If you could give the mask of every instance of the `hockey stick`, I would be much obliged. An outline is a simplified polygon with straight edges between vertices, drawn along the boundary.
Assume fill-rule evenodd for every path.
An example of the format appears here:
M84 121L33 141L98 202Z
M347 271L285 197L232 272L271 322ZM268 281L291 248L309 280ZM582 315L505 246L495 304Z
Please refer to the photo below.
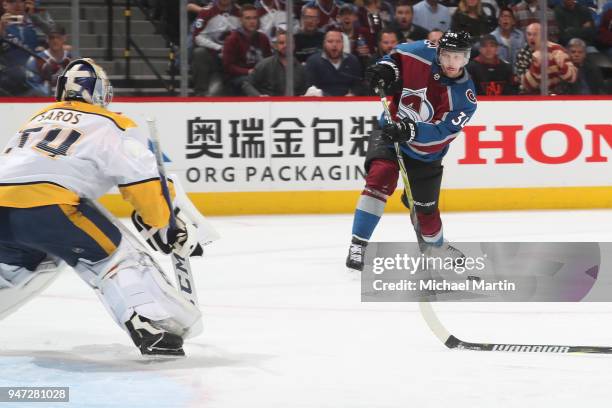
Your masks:
M425 321L431 330L445 346L451 349L458 349L480 351L528 352L535 353L585 354L612 354L612 347L598 346L547 345L523 344L487 343L468 342L459 339L449 332L440 321L430 303L426 301L420 301L419 305L421 313Z
M426 300L419 301L420 312L429 328L442 343L447 347L451 349L459 349L481 351L531 352L548 353L577 354L612 354L612 347L596 346L547 345L523 344L487 343L467 342L459 339L450 333L441 322L438 317L430 302ZM408 181L407 172L403 161L399 145L396 141L394 145L404 185L404 189L409 203L411 218L419 241L422 240L419 232L418 221L414 207L414 202ZM377 92L382 102L386 119L388 123L392 123L392 120L387 100L382 86L378 86Z
M398 162L406 196L408 201L410 212L410 216L417 235L417 239L421 240L418 224L418 220L414 206L414 202L410 186L404 161L403 160L401 150L398 142L394 142L394 148L396 153L396 157ZM375 89L380 98L384 111L384 115L387 123L392 124L393 122L385 92L382 83Z
M170 210L169 233L176 230L176 220L168 186L162 151L160 147L159 137L156 125L155 120L151 118L146 118L147 122L160 178L162 193ZM198 306L198 300L188 255L185 259L172 251L171 258L173 267L178 287L181 294L184 298L196 306Z

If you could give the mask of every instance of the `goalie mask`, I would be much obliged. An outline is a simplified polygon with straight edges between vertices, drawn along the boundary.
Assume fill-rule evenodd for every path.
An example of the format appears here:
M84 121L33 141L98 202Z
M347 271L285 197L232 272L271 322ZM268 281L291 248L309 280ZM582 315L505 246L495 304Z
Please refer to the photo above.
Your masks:
M108 78L104 70L91 59L87 58L82 58L73 61L68 65L58 79L56 90L56 101L67 101L74 100L88 103L105 108L111 102L113 95L112 87Z

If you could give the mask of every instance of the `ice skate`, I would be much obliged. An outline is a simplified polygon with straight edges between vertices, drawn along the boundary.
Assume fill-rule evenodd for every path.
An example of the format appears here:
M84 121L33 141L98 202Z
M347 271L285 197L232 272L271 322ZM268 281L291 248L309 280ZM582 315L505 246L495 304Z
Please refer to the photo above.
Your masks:
M466 257L463 252L451 245L445 240L441 245L437 245L432 243L428 243L424 241L419 241L420 247L423 253L426 257L447 258L452 258L455 262Z
M364 267L365 251L368 243L353 236L352 240L346 262L347 269L348 267L350 271L362 272Z

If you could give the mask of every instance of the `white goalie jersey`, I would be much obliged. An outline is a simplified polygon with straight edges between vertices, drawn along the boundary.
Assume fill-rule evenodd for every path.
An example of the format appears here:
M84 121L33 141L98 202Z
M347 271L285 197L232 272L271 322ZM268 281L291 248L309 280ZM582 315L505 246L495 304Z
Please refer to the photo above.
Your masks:
M163 197L155 157L147 148L147 139L134 122L125 116L111 112L103 108L82 102L71 101L54 103L34 115L9 142L1 152L0 169L0 206L24 208L56 204L77 205L81 197L95 199L106 193L114 186L118 186L123 198L131 203L147 224L158 227L166 226L169 218L169 209Z

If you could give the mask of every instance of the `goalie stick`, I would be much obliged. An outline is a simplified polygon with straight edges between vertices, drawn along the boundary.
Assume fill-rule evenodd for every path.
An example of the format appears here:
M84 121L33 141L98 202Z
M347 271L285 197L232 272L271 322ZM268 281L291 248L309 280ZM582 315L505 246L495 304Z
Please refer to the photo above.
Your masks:
M430 302L426 300L419 301L419 310L428 327L443 344L450 349L481 351L491 351L545 353L578 354L612 354L612 347L598 346L547 345L525 344L490 343L467 342L459 339L450 333L441 322L438 317ZM404 184L404 188L410 208L410 215L419 241L422 239L419 232L418 221L414 207L414 202L408 180L407 173L402 157L399 143L395 142L394 145L402 179ZM381 84L377 89L378 96L380 97L384 110L385 119L389 123L393 123L385 93Z
M184 258L172 251L171 258L179 291L184 298L196 306L198 306L198 300L188 255ZM162 193L170 210L169 233L176 230L176 220L167 182L167 178L163 161L163 154L160 147L159 137L155 121L152 117L146 119L148 125L155 157L160 178Z

